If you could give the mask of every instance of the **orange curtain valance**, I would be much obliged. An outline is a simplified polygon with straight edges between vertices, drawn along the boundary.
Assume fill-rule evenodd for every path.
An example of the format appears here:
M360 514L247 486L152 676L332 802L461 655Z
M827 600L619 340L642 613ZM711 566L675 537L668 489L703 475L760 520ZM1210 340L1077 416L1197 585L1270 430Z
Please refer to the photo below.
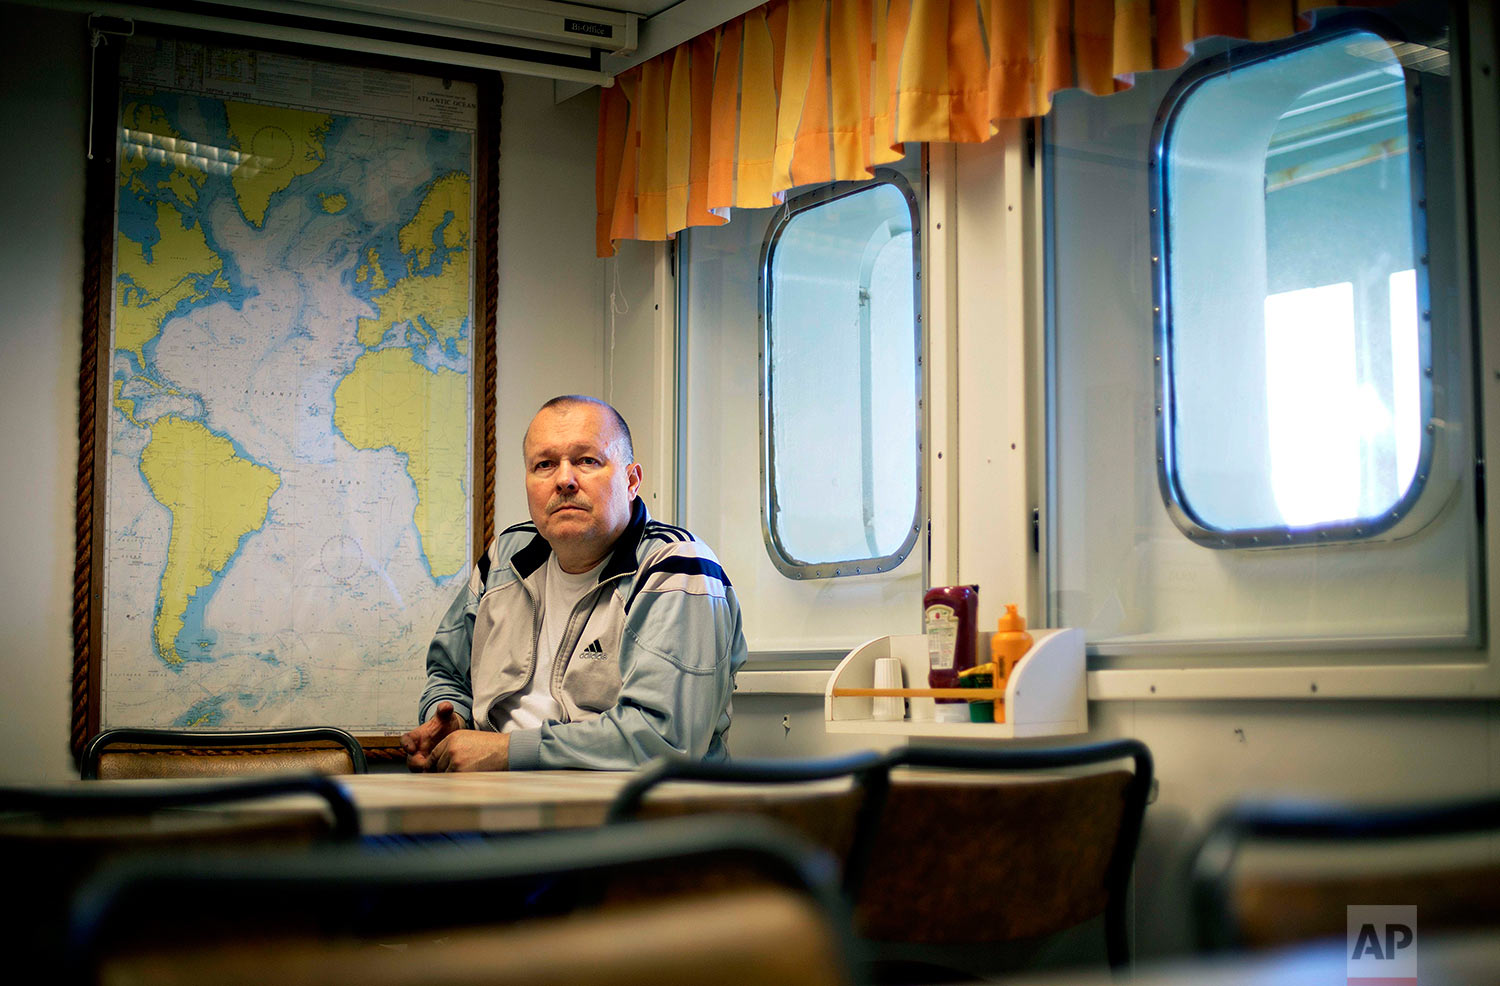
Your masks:
M620 239L662 240L689 226L724 224L731 209L773 206L787 189L804 183L868 178L875 166L902 158L906 141L980 142L995 134L1001 120L1044 115L1055 91L1076 87L1100 95L1126 88L1135 72L1182 65L1194 40L1215 35L1268 41L1307 26L1302 14L1337 0L774 0L621 74L601 98L596 179L598 256L609 257Z

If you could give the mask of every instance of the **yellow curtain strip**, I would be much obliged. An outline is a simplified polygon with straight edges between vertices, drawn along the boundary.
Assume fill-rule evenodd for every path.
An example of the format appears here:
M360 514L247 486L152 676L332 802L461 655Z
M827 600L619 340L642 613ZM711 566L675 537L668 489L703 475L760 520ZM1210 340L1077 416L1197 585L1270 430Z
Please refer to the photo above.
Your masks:
M1075 87L1100 95L1128 88L1136 72L1179 66L1195 40L1213 35L1269 41L1307 27L1306 14L1332 0L774 0L622 74L601 96L596 182L598 256L611 256L619 239L662 240L689 226L723 224L733 209L777 205L787 189L807 183L868 178L876 166L902 158L905 142L981 142L996 134L1000 121L1046 114L1056 91ZM1363 6L1383 6L1389 0L1343 0Z

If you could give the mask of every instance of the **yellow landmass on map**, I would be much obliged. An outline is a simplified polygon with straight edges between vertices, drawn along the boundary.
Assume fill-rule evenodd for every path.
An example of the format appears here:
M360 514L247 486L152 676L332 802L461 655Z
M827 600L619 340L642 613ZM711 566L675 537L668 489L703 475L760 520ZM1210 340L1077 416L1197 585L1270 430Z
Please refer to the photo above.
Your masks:
M372 292L384 292L388 287L388 282L380 265L378 252L372 248L367 251L368 262L359 266L356 272L356 281L362 283L369 279Z
M115 379L112 386L112 403L126 418L130 423L139 427L143 427L142 423L135 418L135 402L131 399L122 396L123 380Z
M398 233L399 248L408 256L409 273L426 268L435 248L433 235L449 213L453 215L442 233L444 245L450 249L438 273L429 276L413 273L399 279L375 299L379 317L358 319L357 340L366 347L376 347L392 328L406 324L423 336L434 334L439 344L454 339L458 353L467 352L467 341L459 337L469 312L469 176L455 172L433 182L414 216ZM371 250L371 272L379 272ZM372 290L379 292L383 285L372 281Z
M257 228L263 227L270 200L275 194L286 189L295 178L310 173L323 164L325 157L324 142L333 120L326 114L226 100L225 105L229 134L245 157L230 176L245 218Z
M147 261L143 247L127 236L117 237L117 303L114 347L121 353L134 352L143 364L142 348L160 332L163 323L182 302L201 300L213 289L227 290L228 284L222 273L222 260L208 245L200 225L184 228L181 214L167 202L158 202L156 206L159 239L151 249L151 260ZM202 279L210 275L213 280L204 286Z
M326 213L335 214L340 212L346 208L348 204L348 200L346 196L340 193L335 193L331 194L320 194L319 198L321 206Z
M390 446L406 457L406 468L416 487L417 501L413 520L434 577L456 573L466 563L466 496L463 483L467 467L468 408L466 382L462 374L443 368L434 372L413 361L409 349L393 348L364 354L335 390L334 424L356 448L378 449Z
M130 188L136 181L137 174L148 166L146 152L154 135L170 136L175 138L177 134L167 121L165 114L160 108L147 104L129 103L122 112L121 125L122 144L119 165L119 183L122 188Z
M451 219L442 230L444 246L450 249L466 249L469 242L470 183L468 175L461 172L454 172L437 179L430 188L413 219L398 232L398 244L403 254L416 254L413 261L415 269L422 269L428 266L435 248L434 235L438 228L451 213Z
M175 167L170 176L158 185L174 193L181 202L191 205L197 202L198 188L203 184L206 174L200 179L194 179L190 171L182 167Z
M376 318L358 318L357 340L367 348L378 345L391 328L407 324L417 333L427 336L429 327L439 340L456 339L457 352L467 352L467 339L458 339L469 310L469 277L468 256L466 251L449 254L439 273L433 276L410 276L399 279L384 293L373 299L381 314Z
M214 434L199 423L168 415L151 423L151 436L141 456L140 468L154 496L169 509L172 519L166 568L162 577L154 637L159 656L171 665L181 662L174 643L184 624L184 616L192 596L210 582L235 553L243 536L261 527L267 518L269 500L282 481L275 471L236 456L230 441Z

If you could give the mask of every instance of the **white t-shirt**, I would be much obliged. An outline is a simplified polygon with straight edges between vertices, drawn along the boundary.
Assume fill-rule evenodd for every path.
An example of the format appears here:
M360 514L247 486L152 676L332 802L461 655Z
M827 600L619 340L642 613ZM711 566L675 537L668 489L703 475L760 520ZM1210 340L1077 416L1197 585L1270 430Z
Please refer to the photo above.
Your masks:
M543 621L537 645L536 668L528 687L497 704L489 714L490 722L502 722L499 731L504 732L538 727L548 720L562 719L562 708L551 693L550 680L555 658L574 608L597 584L598 575L608 557L588 571L572 575L561 569L554 552L548 558L543 576Z

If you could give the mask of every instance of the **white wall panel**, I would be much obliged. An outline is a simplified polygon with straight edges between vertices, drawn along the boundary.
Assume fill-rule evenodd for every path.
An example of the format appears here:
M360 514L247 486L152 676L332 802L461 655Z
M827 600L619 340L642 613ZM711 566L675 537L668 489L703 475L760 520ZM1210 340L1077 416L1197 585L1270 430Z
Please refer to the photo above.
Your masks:
M0 402L6 426L0 430L0 664L5 685L0 691L0 745L7 751L0 781L55 781L74 774L68 747L71 724L72 596L77 440L77 381L81 343L83 178L87 108L87 37L81 17L0 4L0 101L12 140L0 162Z
M496 530L527 518L520 445L525 430L537 407L551 397L571 392L603 397L604 381L603 322L601 311L605 264L594 257L594 148L597 119L597 90L560 104L553 102L551 81L506 74L501 126L499 243Z
M605 262L603 347L605 356L605 382L602 396L616 407L630 424L637 459L643 466L641 497L654 518L669 522L675 521L675 301L676 295L670 269L670 247L667 243L626 241L618 244L616 257Z
M956 365L959 407L957 443L958 511L957 521L958 583L979 585L979 626L991 630L1009 602L1028 620L1041 615L1032 598L1030 502L1027 498L1028 481L1026 259L1024 248L1025 183L1023 177L1025 144L1020 123L1010 123L990 142L957 146L957 203L958 359Z

